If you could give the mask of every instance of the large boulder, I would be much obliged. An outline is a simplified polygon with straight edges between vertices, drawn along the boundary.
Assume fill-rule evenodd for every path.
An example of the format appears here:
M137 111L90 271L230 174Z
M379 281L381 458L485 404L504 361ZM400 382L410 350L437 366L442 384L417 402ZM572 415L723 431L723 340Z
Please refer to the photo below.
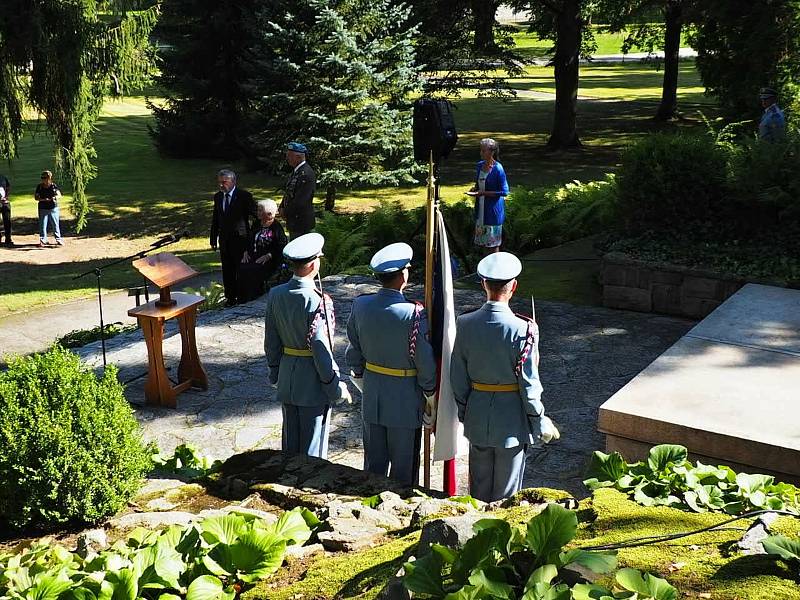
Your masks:
M477 512L460 516L439 518L429 520L424 523L416 554L418 558L430 552L430 546L434 543L451 547L460 547L469 539L474 536L473 525L486 516Z
M326 523L332 530L320 532L316 535L320 542L327 551L344 551L348 552L358 550L372 545L378 538L386 533L385 529L372 525L365 524L355 518L349 517L337 517L328 519Z

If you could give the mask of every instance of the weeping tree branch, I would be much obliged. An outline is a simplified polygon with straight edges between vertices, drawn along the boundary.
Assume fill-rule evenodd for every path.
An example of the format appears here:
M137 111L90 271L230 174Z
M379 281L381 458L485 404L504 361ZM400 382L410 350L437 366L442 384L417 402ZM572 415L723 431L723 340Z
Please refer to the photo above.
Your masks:
M10 5L0 21L0 156L9 160L17 155L19 142L24 132L23 109L30 108L42 115L53 137L56 166L71 180L73 188L72 210L76 218L76 228L79 232L86 226L89 208L85 185L96 175L92 134L105 97L141 84L148 80L153 63L153 56L148 37L158 17L158 4L140 11L126 11L128 2L99 2L95 0L5 0ZM113 23L105 22L99 10L115 10Z

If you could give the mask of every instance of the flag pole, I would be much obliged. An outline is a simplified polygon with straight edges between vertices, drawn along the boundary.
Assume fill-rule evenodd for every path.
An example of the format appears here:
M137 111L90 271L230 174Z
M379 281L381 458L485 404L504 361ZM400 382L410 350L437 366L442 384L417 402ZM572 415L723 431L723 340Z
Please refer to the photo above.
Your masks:
M431 150L429 160L429 170L427 186L426 219L425 270L424 300L429 326L429 330L433 331L433 296L435 217L435 181L433 151ZM431 430L427 427L423 429L424 445L423 476L424 486L430 488L431 438Z

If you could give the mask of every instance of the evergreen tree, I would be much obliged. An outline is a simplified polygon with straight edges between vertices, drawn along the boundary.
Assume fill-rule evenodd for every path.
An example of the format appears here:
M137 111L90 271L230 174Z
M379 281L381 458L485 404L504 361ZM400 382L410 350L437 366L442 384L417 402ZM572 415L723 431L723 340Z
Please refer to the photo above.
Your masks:
M779 92L782 103L797 97L800 80L800 0L707 0L697 6L697 30L691 44L698 51L697 65L708 93L718 98L729 117L735 120L758 116L761 110L757 95L760 87L773 87Z
M178 157L212 157L235 158L249 154L247 139L252 124L249 117L253 109L253 78L258 71L261 37L255 24L256 8L261 2L257 0L164 0L161 18L154 34L163 46L161 53L161 72L158 81L166 91L166 101L162 106L150 105L157 123L152 133L160 150L166 154Z
M408 25L409 7L386 0L306 0L290 3L279 0L263 11L260 21L264 29L269 68L265 69L261 87L259 112L263 118L256 141L265 160L274 165L283 164L284 146L289 139L299 139L310 147L310 160L319 170L318 184L325 192L325 209L333 209L337 189L396 184L413 181L414 164L412 150L410 101L420 86L413 45L416 28Z
M84 228L89 210L85 187L94 175L92 133L106 95L120 94L147 81L152 61L148 36L158 16L157 7L140 9L139 2L120 0L4 0L0 26L0 157L9 159L17 155L18 142L24 131L23 110L30 107L43 117L54 141L56 164L71 180L73 191L72 210L76 218L77 232Z

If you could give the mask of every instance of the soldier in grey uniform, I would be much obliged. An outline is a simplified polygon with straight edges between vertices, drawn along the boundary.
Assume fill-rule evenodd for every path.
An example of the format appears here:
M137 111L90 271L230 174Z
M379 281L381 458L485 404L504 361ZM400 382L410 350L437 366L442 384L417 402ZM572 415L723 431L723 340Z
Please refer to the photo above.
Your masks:
M544 407L540 400L542 389L538 373L538 329L534 320L514 315L508 304L517 286L516 278L523 268L519 259L506 251L486 256L477 266L488 301L479 309L458 317L450 372L451 384L458 407L458 418L464 425L464 433L470 443L469 465L470 493L473 497L489 502L508 497L521 490L528 447L533 443L546 442L559 437L558 431L544 412Z
M411 484L418 482L421 432L421 425L432 426L433 400L436 383L436 365L428 338L427 318L420 304L406 300L402 292L408 282L408 269L413 254L411 247L403 242L386 246L373 256L370 265L383 286L376 294L363 295L355 300L348 324L348 344L346 360L353 373L351 380L362 393L362 411L364 435L365 470Z
M271 290L267 300L264 347L269 367L270 384L277 385L277 397L283 406L282 450L289 452L327 458L328 436L331 403L338 403L351 400L346 384L340 380L339 370L332 353L334 319L332 302L317 289L314 279L319 270L324 238L319 234L311 233L295 239L285 246L283 253L285 258L290 261L294 275L290 281Z

